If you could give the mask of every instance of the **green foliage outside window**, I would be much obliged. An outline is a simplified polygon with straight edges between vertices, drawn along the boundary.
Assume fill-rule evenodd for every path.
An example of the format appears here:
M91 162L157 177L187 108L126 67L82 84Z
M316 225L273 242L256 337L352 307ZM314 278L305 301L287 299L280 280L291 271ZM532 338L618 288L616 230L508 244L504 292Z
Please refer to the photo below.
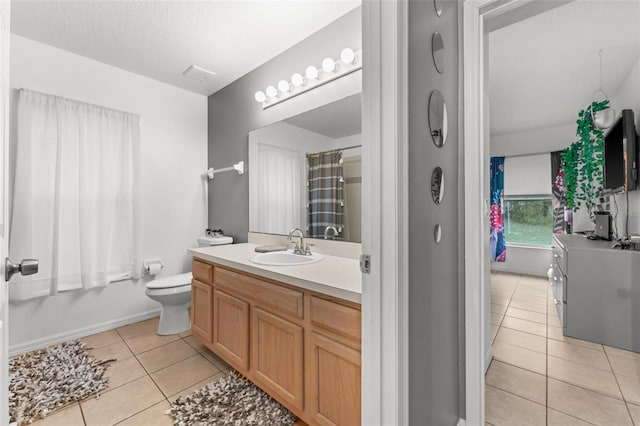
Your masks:
M552 206L551 196L542 196L540 197L505 197L504 219L505 237L508 244L521 244L550 246L552 242L553 223Z

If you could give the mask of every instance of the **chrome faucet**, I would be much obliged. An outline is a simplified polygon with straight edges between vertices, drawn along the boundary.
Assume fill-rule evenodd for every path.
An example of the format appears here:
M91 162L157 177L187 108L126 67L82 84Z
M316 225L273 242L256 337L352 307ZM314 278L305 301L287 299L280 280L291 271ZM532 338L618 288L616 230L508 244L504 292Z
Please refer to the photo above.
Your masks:
M299 228L293 228L289 233L287 238L291 242L293 235L297 232L300 239L299 245L297 242L293 252L294 254L307 255L311 254L308 244L305 249L304 240L304 235L303 231Z
M331 230L333 230L334 235L334 239L339 235L339 231L333 226L328 226L325 228L324 235L324 239L327 240L328 238L328 232Z

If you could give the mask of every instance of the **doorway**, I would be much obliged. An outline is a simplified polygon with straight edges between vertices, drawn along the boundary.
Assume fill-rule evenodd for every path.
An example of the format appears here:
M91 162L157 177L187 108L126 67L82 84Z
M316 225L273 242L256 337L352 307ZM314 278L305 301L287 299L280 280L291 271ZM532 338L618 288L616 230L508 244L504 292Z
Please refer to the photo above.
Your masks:
M488 178L489 156L496 154L490 150L489 140L494 141L489 125L491 116L489 99L490 71L488 61L490 49L490 32L524 20L565 5L576 7L584 2L471 1L464 1L464 25L465 157L465 246L466 264L465 272L466 316L466 390L467 394L466 413L467 424L475 424L485 419L485 396L484 371L487 359L491 359L492 331L489 326L491 309L490 274L489 256L487 248L489 221L488 191L489 185ZM544 324L545 344L552 346L569 343L562 337L562 333L553 335L552 324ZM574 115L590 102L592 91L597 88L597 77L585 99L575 103ZM519 284L530 279L516 276L516 282L498 284L503 290L509 287L512 295ZM554 151L554 147L542 144L543 147L527 152L531 154ZM571 126L575 130L575 124L568 123L569 133L565 147L572 143ZM593 55L597 65L598 48L608 46L596 46ZM503 273L496 281L504 281L509 277ZM549 357L551 349L544 347L545 357ZM551 414L545 414L543 421L551 421ZM622 389L621 400L629 404ZM571 384L571 379L567 378L561 382ZM549 359L544 359L544 365L546 370ZM603 355L608 355L605 348L601 348ZM568 413L574 417L581 417L575 413ZM531 84L528 79L521 84ZM540 283L544 290L544 278ZM594 422L595 419L581 419ZM613 378L618 378L613 370Z

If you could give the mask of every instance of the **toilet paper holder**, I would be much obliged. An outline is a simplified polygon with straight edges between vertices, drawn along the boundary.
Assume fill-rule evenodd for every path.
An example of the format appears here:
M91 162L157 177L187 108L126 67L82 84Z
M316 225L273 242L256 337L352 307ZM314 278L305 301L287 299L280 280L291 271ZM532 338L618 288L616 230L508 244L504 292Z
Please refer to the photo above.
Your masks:
M143 261L143 268L144 274L153 275L159 274L164 267L164 266L161 260L162 259L147 259Z

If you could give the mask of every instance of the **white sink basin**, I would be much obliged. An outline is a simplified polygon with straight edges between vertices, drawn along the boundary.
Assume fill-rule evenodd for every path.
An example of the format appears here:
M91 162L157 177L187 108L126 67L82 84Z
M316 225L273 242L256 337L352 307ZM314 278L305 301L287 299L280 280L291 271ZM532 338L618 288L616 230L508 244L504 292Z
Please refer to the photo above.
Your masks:
M270 266L295 266L311 264L321 261L324 257L319 254L303 255L295 254L291 250L287 251L282 251L257 254L250 258L251 262L258 264Z

